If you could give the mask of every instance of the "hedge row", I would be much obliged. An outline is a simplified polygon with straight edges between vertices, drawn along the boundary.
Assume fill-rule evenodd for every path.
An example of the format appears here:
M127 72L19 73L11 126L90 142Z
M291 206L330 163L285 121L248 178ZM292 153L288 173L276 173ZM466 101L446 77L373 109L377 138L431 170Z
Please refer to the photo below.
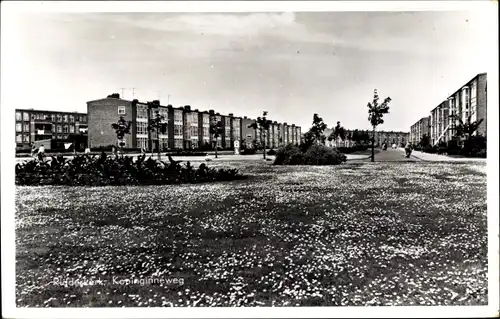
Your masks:
M32 160L22 164L17 164L15 168L16 174L16 185L55 185L88 186L125 185L158 185L240 180L247 178L235 169L220 169L208 168L204 162L196 169L188 162L184 165L174 161L168 162L154 160L150 157L146 160L146 155L140 156L134 162L132 157L123 156L121 157L107 156L104 152L99 156L79 155L70 160L60 156L43 161L37 160Z

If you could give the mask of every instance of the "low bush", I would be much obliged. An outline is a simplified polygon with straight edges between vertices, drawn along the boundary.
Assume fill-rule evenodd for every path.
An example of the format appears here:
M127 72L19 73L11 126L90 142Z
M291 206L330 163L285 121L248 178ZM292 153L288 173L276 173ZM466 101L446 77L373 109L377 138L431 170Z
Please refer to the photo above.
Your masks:
M348 154L361 151L365 151L369 149L370 148L368 145L364 145L358 144L360 145L355 145L351 147L338 147L337 149L340 153L347 154Z
M321 145L314 145L308 148L308 150L304 153L299 147L290 144L278 150L276 154L274 165L337 165L346 161L346 156L334 149Z
M247 148L243 150L242 151L240 154L245 155L251 155L256 154L256 149L254 148Z
M437 148L432 146L427 146L423 148L423 152L433 154L437 153Z
M338 151L332 148L321 145L314 145L308 149L308 150L305 154L305 165L338 165L347 160L346 156Z
M70 160L62 156L54 157L47 161L32 160L22 164L17 164L15 168L16 176L16 185L53 185L86 186L127 185L159 185L189 183L195 183L238 180L246 178L235 169L218 169L208 168L203 162L198 168L194 168L188 161L184 166L177 162L168 162L154 160L150 156L147 160L145 155L139 156L135 162L132 157L123 156L119 157L108 157L104 152L99 156L79 155Z
M273 149L269 150L267 153L267 155L272 155L270 156L276 155L277 152Z

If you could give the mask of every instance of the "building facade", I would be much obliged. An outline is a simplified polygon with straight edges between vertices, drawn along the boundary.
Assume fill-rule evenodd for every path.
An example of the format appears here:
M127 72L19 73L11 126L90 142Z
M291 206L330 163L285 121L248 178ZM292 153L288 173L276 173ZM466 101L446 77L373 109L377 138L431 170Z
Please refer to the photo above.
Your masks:
M447 142L453 139L456 132L455 128L462 121L463 123L476 121L483 120L474 134L486 136L487 132L487 73L480 73L475 76L469 81L463 85L455 92L430 112L428 128L423 125L420 120L411 127L412 142L418 143L423 135L420 132L428 129L431 144L436 145L440 142Z
M107 147L118 144L116 134L111 127L111 123L116 123L121 115L127 121L131 121L131 134L124 136L125 148L141 148L147 150L156 150L158 144L161 151L173 149L197 149L209 146L213 144L222 149L233 149L235 141L239 141L249 147L253 147L254 142L261 143L263 139L262 133L258 130L249 127L256 120L245 117L238 117L233 114L223 115L212 110L206 111L192 110L190 105L182 107L164 106L157 100L145 103L137 100L132 101L121 99L119 94L113 94L105 98L87 102L89 133L88 138L90 148ZM300 134L300 127L273 122L266 136L266 143L268 147L277 147L290 143L298 143ZM162 115L166 129L160 132L148 131L148 124L157 112ZM210 130L210 124L221 122L223 129L217 140ZM284 129L289 133L286 138L279 139Z
M30 147L31 143L42 140L67 140L71 134L87 134L87 114L76 112L64 112L48 111L29 109L15 109L16 125L15 124L16 136L16 146L20 149L25 149Z
M378 145L385 143L388 145L397 144L395 145L399 146L406 143L409 139L411 133L399 131L375 131L375 144ZM344 140L334 141L328 141L328 137L333 131L333 129L327 128L323 133L327 138L325 142L326 146L331 146L350 147L355 144L353 137L355 131L359 134L367 134L371 140L373 132L374 131L368 130L345 130L346 136Z
M410 131L410 141L413 145L417 145L420 142L424 135L426 135L430 137L430 116L426 117L424 117L411 126Z

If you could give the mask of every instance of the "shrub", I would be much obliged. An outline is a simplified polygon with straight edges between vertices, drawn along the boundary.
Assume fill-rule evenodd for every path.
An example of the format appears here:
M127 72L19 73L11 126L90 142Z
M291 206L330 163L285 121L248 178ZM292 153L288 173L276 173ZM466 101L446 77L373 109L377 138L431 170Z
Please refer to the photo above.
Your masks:
M464 145L462 151L462 155L470 157L486 157L486 138L483 136L479 135L477 136L472 136L467 140L464 143Z
M275 155L276 155L276 151L273 149L269 150L267 153L267 155L272 155L270 156Z
M315 145L310 147L305 154L305 165L338 165L346 161L346 156L338 151L332 148L327 147L323 145Z
M256 149L254 148L245 148L247 149L242 149L244 150L240 153L243 155L251 155L256 154Z
M321 145L312 145L304 154L300 148L294 145L288 145L279 149L275 157L274 165L337 165L346 161L346 156L334 149Z
M426 146L423 148L423 152L428 153L435 154L437 152L437 148L432 146Z
M288 144L277 151L274 163L274 165L301 165L305 163L304 156L300 148L292 144Z
M349 154L355 152L361 151L365 151L369 149L369 147L368 145L364 145L358 144L360 145L355 145L351 147L338 147L337 150L342 153L345 154Z
M234 169L217 169L209 168L203 163L196 169L188 162L184 165L174 162L168 163L155 160L150 157L146 160L146 155L139 156L135 162L131 157L124 156L116 158L107 156L104 152L99 156L79 155L70 160L62 156L54 157L46 161L32 160L22 164L17 164L15 168L16 174L16 185L53 185L86 186L125 185L158 185L237 180L247 178Z
M459 155L461 150L457 140L449 140L447 144L447 154L450 155Z

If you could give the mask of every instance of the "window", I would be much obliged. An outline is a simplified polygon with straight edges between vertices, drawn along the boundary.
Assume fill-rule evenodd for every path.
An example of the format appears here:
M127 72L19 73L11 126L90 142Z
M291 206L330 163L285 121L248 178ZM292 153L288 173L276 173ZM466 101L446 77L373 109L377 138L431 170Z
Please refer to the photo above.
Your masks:
M231 123L231 119L229 117L225 117L225 123L226 127L230 127Z
M143 106L138 106L137 109L137 118L141 118L146 119L148 118L147 107Z
M160 146L161 150L167 150L168 148L168 138L160 138Z
M55 114L51 114L51 121L54 122L56 121L56 115Z
M57 125L57 133L62 133L62 126L61 125Z
M174 135L181 135L183 134L182 129L182 125L174 125Z
M73 115L69 115L69 121L70 123L74 123L75 121L75 119Z
M24 132L29 132L29 124L24 124Z
M137 134L141 134L145 135L148 134L147 126L148 126L146 122L137 122Z
M21 132L22 131L22 127L21 123L16 123L16 132Z
M75 126L74 125L70 125L69 130L70 128L70 133L74 133L75 131Z
M69 128L68 125L63 125L63 133L68 133L69 132Z
M21 121L22 119L22 117L21 112L16 112L16 121Z
M18 143L22 143L22 135L18 134L17 136L16 134L16 142Z
M125 107L126 106L118 106L118 115L124 115L126 114Z
M182 111L180 110L175 110L174 113L174 121L177 122L182 122L183 118L182 120Z
M61 114L57 114L57 122L61 122L62 121L62 117Z
M191 123L192 125L196 125L197 127L198 123L198 113L192 113L192 119Z
M25 134L24 136L23 134L23 139L24 143L29 143L30 140L29 135Z
M83 115L85 116L82 116L82 122L87 122L87 116Z
M209 128L207 127L203 127L203 135L204 139L208 139L209 137Z
M23 120L25 121L29 121L29 114L25 112L23 114Z
M68 122L68 115L63 115L63 122Z
M197 137L198 135L198 127L196 126L191 126L191 136L193 137Z
M183 140L181 139L175 139L174 142L174 147L177 149L182 149L183 147Z
M148 148L148 139L143 137L138 137L137 140L137 147L143 149L147 150Z

